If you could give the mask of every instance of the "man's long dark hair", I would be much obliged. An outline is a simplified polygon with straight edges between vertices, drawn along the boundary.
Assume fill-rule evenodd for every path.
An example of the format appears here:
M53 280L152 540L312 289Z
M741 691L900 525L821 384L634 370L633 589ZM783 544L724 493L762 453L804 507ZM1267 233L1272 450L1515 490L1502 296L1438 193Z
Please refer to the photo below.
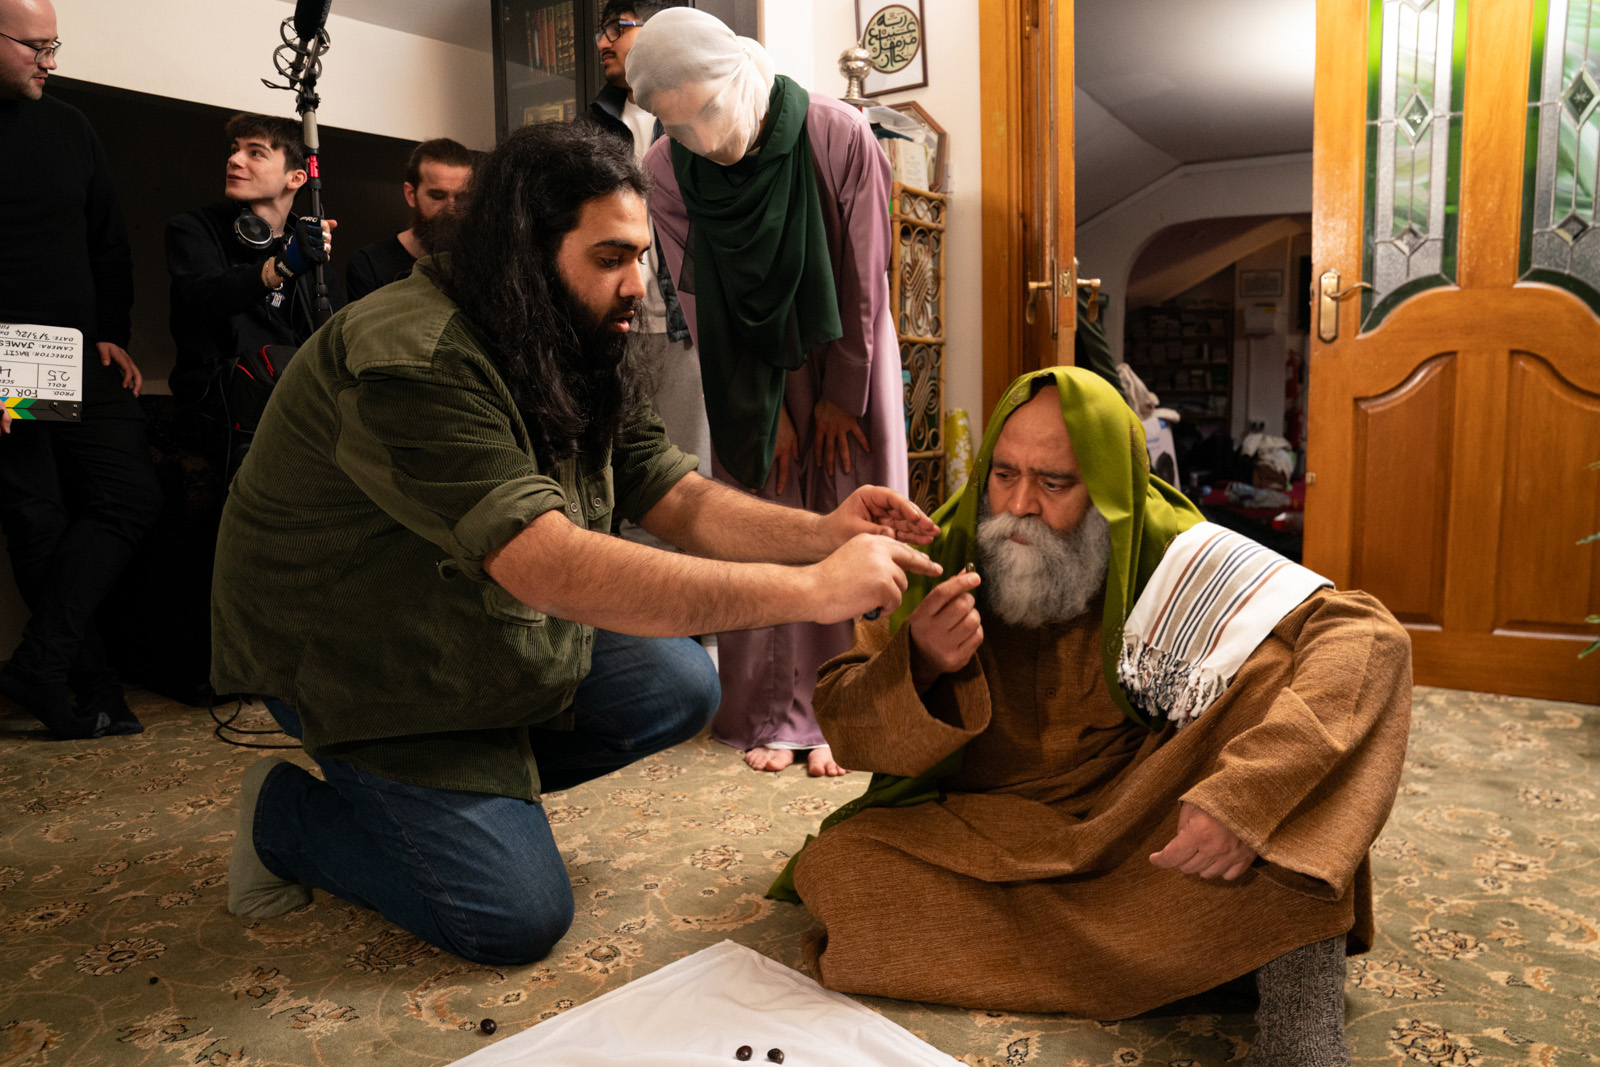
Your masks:
M523 418L541 463L553 464L578 453L601 451L641 400L632 358L592 358L600 342L583 308L563 282L556 260L564 238L576 227L584 203L625 190L644 197L648 182L624 142L586 123L549 123L520 129L476 162L467 208L449 244L450 260L434 272L441 290L457 304L484 340ZM621 338L610 342L621 352Z

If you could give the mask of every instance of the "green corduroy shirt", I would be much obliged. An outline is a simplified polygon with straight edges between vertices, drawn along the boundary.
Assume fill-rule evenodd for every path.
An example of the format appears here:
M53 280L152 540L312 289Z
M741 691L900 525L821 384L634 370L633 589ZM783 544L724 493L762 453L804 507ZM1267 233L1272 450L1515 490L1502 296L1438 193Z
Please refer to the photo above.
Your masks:
M308 754L347 760L388 778L412 784L537 799L540 785L528 727L571 728L573 694L590 667L594 628L542 614L510 595L483 572L483 559L546 511L563 510L572 522L596 531L609 531L614 512L637 522L697 463L667 441L659 417L648 408L623 428L606 455L580 457L542 471L510 394L458 309L421 270L343 309L302 348L284 374L230 492L220 529L212 598L212 683L218 690L280 697L300 711Z

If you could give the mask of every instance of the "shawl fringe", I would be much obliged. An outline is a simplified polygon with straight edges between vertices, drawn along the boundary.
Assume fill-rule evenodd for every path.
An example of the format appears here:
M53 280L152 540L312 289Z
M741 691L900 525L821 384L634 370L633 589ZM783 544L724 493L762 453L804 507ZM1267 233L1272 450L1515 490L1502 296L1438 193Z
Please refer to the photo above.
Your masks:
M1230 681L1212 668L1191 663L1176 654L1146 643L1135 635L1126 635L1118 664L1118 679L1136 710L1153 722L1169 720L1181 728L1194 721L1224 693Z

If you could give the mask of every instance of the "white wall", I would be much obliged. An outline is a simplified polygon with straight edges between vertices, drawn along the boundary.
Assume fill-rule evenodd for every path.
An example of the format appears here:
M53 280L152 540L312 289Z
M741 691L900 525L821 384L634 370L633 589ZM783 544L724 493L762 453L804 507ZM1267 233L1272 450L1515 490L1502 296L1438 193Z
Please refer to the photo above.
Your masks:
M272 51L280 43L279 25L294 10L279 0L55 0L63 49L59 74L100 84L238 110L293 115L295 95L263 86L260 79L273 76ZM334 15L329 20L330 51L324 57L318 114L319 124L413 140L449 135L475 149L493 146L493 68L490 54Z
M875 105L915 100L948 132L950 151L947 192L950 196L945 249L946 345L945 407L967 409L976 435L986 414L982 409L981 115L977 50L980 5L967 0L924 0L928 47L926 87L873 98ZM838 54L856 41L856 0L763 0L763 36L778 71L792 77L806 89L842 97L846 84L837 67Z
M1148 241L1168 226L1200 219L1261 215L1310 213L1312 197L1311 153L1184 165L1076 228L1076 249L1084 275L1100 278L1110 298L1105 314L1105 330L1114 358L1122 360L1126 289L1131 270Z
M1237 321L1242 326L1235 342L1231 434L1235 441L1241 440L1255 422L1263 423L1264 432L1277 436L1283 435L1284 370L1289 328L1293 321L1292 293L1298 272L1290 261L1290 241L1286 238L1253 253L1235 263L1236 271L1279 270L1285 281L1283 294L1274 298L1254 299L1239 296L1236 289L1233 299ZM1248 310L1256 310L1264 325L1267 306L1271 308L1271 333L1253 333L1243 330Z

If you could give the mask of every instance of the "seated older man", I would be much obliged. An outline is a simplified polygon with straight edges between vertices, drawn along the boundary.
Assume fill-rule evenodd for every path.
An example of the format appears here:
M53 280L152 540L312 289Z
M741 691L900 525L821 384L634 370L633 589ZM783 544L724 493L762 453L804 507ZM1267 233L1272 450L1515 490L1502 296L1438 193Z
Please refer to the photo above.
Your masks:
M816 708L825 735L842 762L877 772L867 794L834 814L773 891L795 891L826 929L810 946L822 983L842 991L987 1008L1066 1012L1098 1019L1127 1017L1253 972L1261 998L1253 1064L1348 1064L1343 1022L1345 954L1370 948L1373 934L1368 853L1395 797L1408 731L1411 686L1409 638L1388 612L1367 594L1334 590L1324 578L1202 518L1183 497L1149 474L1139 421L1105 382L1086 370L1058 367L1019 378L994 414L968 487L938 514L942 532L929 551L952 578L917 580L895 617L858 625L854 648L823 667Z

